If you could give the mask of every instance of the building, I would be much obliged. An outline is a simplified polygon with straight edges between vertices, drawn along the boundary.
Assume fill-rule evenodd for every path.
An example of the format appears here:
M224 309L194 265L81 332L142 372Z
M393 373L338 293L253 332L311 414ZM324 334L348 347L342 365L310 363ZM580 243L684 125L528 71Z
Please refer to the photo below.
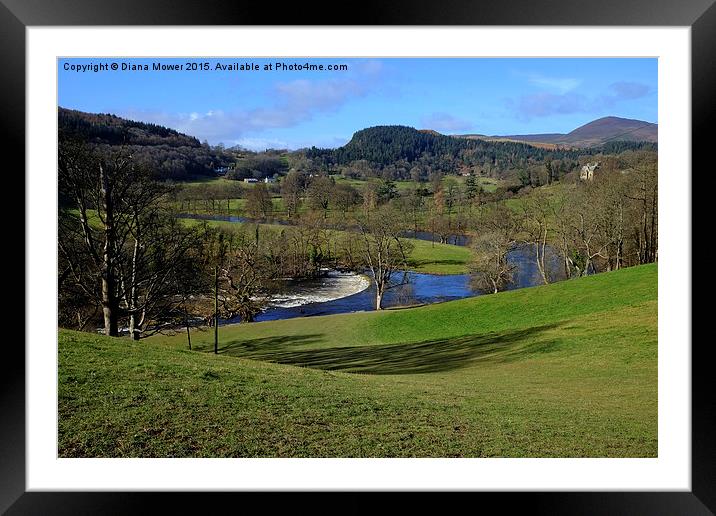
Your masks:
M264 183L270 184L275 183L276 183L276 179L273 177L267 177L264 179Z
M242 181L245 183L258 183L258 179L254 178L246 178Z
M581 168L580 175L580 179L586 181L593 181L594 172L599 168L599 162L594 163L588 163Z

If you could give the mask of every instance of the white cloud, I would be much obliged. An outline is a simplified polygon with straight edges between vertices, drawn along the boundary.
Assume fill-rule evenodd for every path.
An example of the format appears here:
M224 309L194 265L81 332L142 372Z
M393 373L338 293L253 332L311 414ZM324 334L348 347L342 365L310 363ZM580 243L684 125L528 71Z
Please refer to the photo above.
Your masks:
M646 96L652 92L651 88L645 84L633 82L617 82L610 85L605 93L591 97L570 91L565 93L541 92L525 95L515 99L509 99L505 101L508 108L514 111L517 118L526 121L532 118L577 113L601 113L606 109L615 107L619 103L635 100Z
M528 81L532 84L546 89L551 90L563 95L577 88L582 83L582 79L572 78L566 78L550 77L537 74L530 74L528 77Z
M242 137L251 138L256 142L262 141L256 134L267 130L292 127L311 119L317 114L334 112L338 110L352 99L365 95L369 90L367 85L351 79L309 80L300 79L276 84L274 88L274 104L267 106L244 110L224 111L220 109L213 109L205 112L171 113L136 110L129 110L119 114L125 117L160 124L213 143L239 141Z
M424 129L431 129L440 132L456 132L471 130L475 124L467 120L459 118L444 112L436 112L422 119L421 122Z

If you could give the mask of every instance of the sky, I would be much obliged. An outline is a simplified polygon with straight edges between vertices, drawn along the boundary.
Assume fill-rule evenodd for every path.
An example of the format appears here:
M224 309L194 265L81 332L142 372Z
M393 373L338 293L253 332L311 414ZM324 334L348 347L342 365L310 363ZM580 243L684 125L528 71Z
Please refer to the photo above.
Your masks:
M268 148L336 147L345 144L357 130L378 125L404 125L451 134L507 135L568 132L599 117L616 116L657 123L657 58L396 58L264 59L246 58L224 59L122 59L58 59L58 106L94 113L110 113L130 119L164 125L213 144L239 145L256 151ZM184 68L179 70L153 70L153 63ZM221 69L226 66L253 65L259 69L243 70ZM289 68L304 64L323 65L323 70ZM346 65L345 69L328 69L329 65Z

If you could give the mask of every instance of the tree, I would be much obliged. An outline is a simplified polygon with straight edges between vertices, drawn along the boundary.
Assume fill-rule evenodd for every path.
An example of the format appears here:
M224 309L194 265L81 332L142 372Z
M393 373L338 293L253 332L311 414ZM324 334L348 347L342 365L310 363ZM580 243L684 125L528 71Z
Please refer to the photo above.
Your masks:
M219 317L226 319L238 317L242 323L253 321L255 317L268 303L272 289L272 264L262 243L259 225L251 226L247 225L238 229L227 230L221 229L211 231L207 238L209 242L205 253L206 259L203 269L205 279L209 283L212 294L211 304L206 297L203 304L205 319L211 323ZM216 297L214 302L214 288Z
M196 230L184 228L178 220L155 208L138 216L133 225L129 243L131 254L127 260L118 260L118 275L121 288L120 309L128 318L129 333L135 341L179 323L186 318L186 301L193 295L204 291L206 285L202 284L198 258L201 253L202 242Z
M118 337L119 299L117 275L118 250L128 235L126 219L132 216L132 210L123 202L126 198L125 193L131 190L137 171L123 155L116 154L109 159L102 159L80 142L60 138L58 156L58 186L61 197L72 200L72 207L77 210L77 215L66 209L60 211L59 224L60 233L59 246L68 273L90 298L97 300L102 310L106 335ZM82 238L63 238L68 233L74 233ZM75 249L67 245L81 243L81 248ZM93 281L96 276L99 281L99 293Z
M427 192L423 187L416 186L403 194L398 200L399 201L399 205L409 217L412 222L412 230L417 233L420 219L425 203L425 196Z
M341 212L343 219L345 219L348 211L356 205L360 201L360 196L357 190L353 187L347 184L342 184L335 184L330 193L330 203L334 206Z
M632 201L632 211L635 221L635 228L633 232L633 240L635 244L638 263L649 263L657 260L658 252L658 169L656 153L641 151L626 156L630 167L628 171L630 185L628 197Z
M480 192L480 186L477 181L474 175L470 174L466 179L465 184L465 190L466 198L471 202Z
M544 163L546 171L546 175L547 183L548 185L553 184L552 183L555 178L555 172L551 158L547 158Z
M376 310L382 310L382 302L385 291L398 285L391 283L392 276L407 265L407 258L412 250L412 243L400 235L407 229L402 215L388 205L386 205L372 213L368 212L362 217L357 219L357 223L361 237L360 255L362 256L362 264L371 271L376 289Z
M570 199L569 212L572 223L573 239L573 255L570 263L576 270L578 275L582 276L597 272L596 258L606 259L605 253L611 242L604 238L602 217L600 212L598 184L594 183L580 185Z
M331 198L331 192L335 184L334 180L327 176L314 176L310 181L307 190L307 200L309 207L317 211L322 211L325 219L327 216Z
M175 309L191 283L175 279L194 276L192 261L187 258L196 244L196 232L179 226L175 219L165 216L162 201L169 188L153 180L149 171L135 163L131 155L113 150L104 154L90 150L84 143L61 136L59 144L58 181L60 199L58 252L60 265L59 286L61 299L81 293L75 300L101 309L105 335L119 336L119 319L126 320L133 338L137 339L149 329L156 331L176 315ZM88 311L78 312L78 325L83 328L82 315Z
M562 260L565 278L570 278L572 274L571 245L573 229L570 214L569 190L566 189L558 191L555 197L550 205L551 209L551 216L554 222L555 235L560 255Z
M250 188L246 195L246 208L248 213L254 218L265 218L269 216L273 209L272 199L264 183L257 183Z
M300 207L301 199L301 195L305 186L305 176L299 172L294 170L289 172L285 178L281 181L281 194L285 210L288 218L290 219L296 216Z
M379 203L378 185L374 181L370 181L365 184L362 192L363 202L362 207L364 212L369 212L374 210L378 207Z
M521 227L521 220L513 211L501 204L495 204L481 214L476 227L478 235L473 245L475 256L470 266L474 281L478 288L488 292L496 293L506 287L512 279L516 266L508 262L508 252L517 244L517 240Z
M386 179L381 182L379 187L378 194L382 202L387 202L397 197L398 193L397 187L392 179Z
M552 209L550 199L542 189L537 189L528 196L523 203L524 227L524 231L526 235L526 241L532 246L537 267L544 284L550 283L550 273L546 256L548 237L551 229L551 219Z

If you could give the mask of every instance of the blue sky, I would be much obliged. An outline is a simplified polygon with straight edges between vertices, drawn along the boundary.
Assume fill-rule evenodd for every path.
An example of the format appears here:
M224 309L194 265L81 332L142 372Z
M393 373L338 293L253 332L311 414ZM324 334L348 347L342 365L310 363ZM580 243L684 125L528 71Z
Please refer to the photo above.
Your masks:
M127 118L164 125L215 144L240 145L256 150L268 148L333 147L345 144L356 130L376 125L402 125L435 130L447 134L475 133L491 135L566 132L602 116L615 116L657 122L657 59L626 58L488 58L272 59L113 59L67 59L58 61L58 105L89 112L111 113ZM288 64L347 64L347 71L264 70L264 65L279 61ZM149 64L150 71L76 71L65 69L73 65L104 64ZM151 71L154 62L165 64L208 63L209 71ZM216 63L257 63L259 71L216 71Z

